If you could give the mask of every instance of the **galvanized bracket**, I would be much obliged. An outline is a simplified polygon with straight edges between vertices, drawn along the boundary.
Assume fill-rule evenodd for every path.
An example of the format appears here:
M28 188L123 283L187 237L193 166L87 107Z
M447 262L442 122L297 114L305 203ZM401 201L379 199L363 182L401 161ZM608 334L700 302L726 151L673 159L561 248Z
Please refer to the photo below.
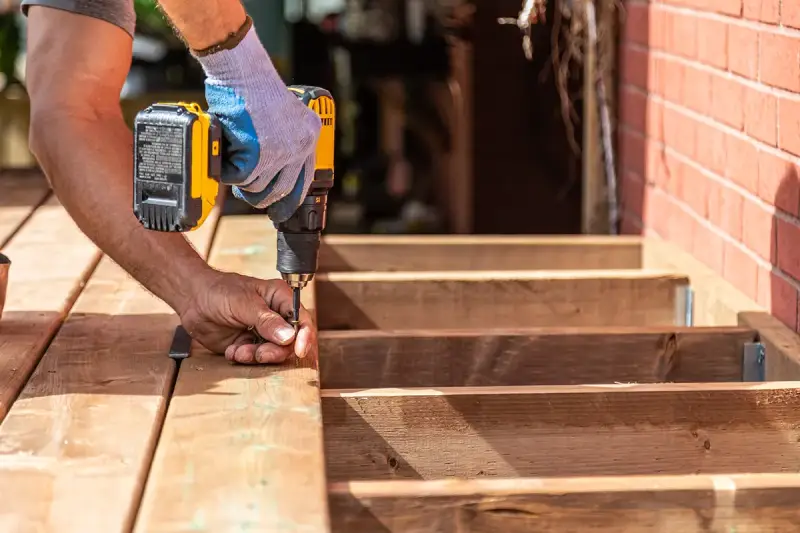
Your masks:
M676 288L675 301L675 324L678 326L693 326L694 293L692 287L689 285Z
M766 352L763 343L759 342L754 342L750 343L745 343L743 347L742 369L742 382L761 382L765 381L765 362Z

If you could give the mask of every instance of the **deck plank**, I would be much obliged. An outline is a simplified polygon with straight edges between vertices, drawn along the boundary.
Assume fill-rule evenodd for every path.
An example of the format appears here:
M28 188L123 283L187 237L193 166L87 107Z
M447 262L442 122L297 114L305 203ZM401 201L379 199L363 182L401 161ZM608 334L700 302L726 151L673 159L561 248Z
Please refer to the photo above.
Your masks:
M163 418L175 371L175 363L166 356L178 318L166 304L148 292L108 257L104 257L57 335L0 428L0 530L70 533L121 533L130 531ZM205 256L216 220L216 214L191 239L198 251ZM59 226L47 225L48 231L56 236ZM32 246L31 253L42 254L42 246ZM38 284L51 291L53 284Z
M10 239L33 212L44 200L50 192L47 182L41 174L28 174L22 175L18 172L5 170L0 175L0 247Z
M0 421L4 418L11 404L19 393L80 293L85 282L99 261L101 254L94 244L82 233L55 197L51 197L46 203L39 207L2 250L11 260L6 303L0 325Z
M280 366L231 365L222 358L198 350L182 363L136 525L136 533L195 531L219 533L249 531L282 531L319 533L329 531L318 374L311 361L293 359ZM243 216L227 218L221 222L210 261L220 269L268 279L279 278L275 265L276 237L271 224L265 218Z

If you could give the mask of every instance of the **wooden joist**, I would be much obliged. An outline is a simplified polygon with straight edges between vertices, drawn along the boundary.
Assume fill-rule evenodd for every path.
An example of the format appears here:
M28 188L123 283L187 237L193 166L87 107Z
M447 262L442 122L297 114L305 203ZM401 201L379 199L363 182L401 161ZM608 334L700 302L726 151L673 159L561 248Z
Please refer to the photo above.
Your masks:
M351 272L319 274L316 279L318 327L322 330L380 329L469 329L485 327L598 326L653 326L682 325L686 316L684 295L689 283L688 277L670 272L631 270L589 270L585 271L492 271L390 272Z
M797 501L800 496L800 475L792 473L776 474L754 474L725 475L637 476L602 476L559 478L518 478L514 479L361 481L334 483L329 486L333 533L467 533L489 533L570 532L617 533L623 531L658 533L677 531L684 533L720 532L753 533L795 531L798 521Z
M642 244L640 239L632 237L575 236L562 237L546 236L539 237L525 236L411 235L405 236L363 236L334 235L325 237L320 249L319 264L320 272L369 271L401 271L482 270L486 271L513 270L639 269L642 265Z
M541 477L607 475L768 473L800 470L800 457L798 453L800 392L794 383L739 384L584 385L580 386L480 387L426 389L323 390L327 471L330 481L393 479L419 479L501 477Z
M742 364L744 345L758 341L756 330L733 327L675 328L653 327L649 328L543 328L513 330L479 329L468 331L402 330L329 331L320 333L320 350L323 355L320 370L322 387L332 389L542 385L558 385L625 382L718 382L741 381L743 371Z

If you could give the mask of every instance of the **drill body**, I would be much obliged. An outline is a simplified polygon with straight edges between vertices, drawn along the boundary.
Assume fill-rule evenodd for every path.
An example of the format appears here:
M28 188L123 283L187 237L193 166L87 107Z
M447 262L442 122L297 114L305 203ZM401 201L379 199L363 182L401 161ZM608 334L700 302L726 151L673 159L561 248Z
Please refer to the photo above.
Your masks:
M318 256L322 232L326 227L327 204L328 195L334 184L334 164L335 103L329 91L315 87L303 86L291 86L290 88L300 99L321 117L322 126L316 152L314 177L305 199L294 214L286 221L276 225L278 242L277 247L277 269L284 279L295 292L295 299L299 298L299 290L305 287L313 278L317 270Z
M225 157L219 120L201 109L196 103L155 103L137 114L134 123L134 187L133 212L144 228L156 231L173 232L193 231L201 226L215 205L218 192L222 158ZM288 88L306 105L319 115L322 125L316 148L314 178L305 198L291 218L277 225L277 269L294 292L295 326L299 317L300 292L313 278L316 273L321 236L326 224L328 194L334 183L335 104L328 90L310 86L294 85Z

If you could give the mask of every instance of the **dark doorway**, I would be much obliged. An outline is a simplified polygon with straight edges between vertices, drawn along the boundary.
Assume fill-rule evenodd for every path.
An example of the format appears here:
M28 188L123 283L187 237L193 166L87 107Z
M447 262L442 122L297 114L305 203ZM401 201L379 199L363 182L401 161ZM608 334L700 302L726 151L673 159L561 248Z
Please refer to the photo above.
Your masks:
M533 55L531 62L523 55L521 34L515 26L498 24L498 17L516 17L522 5L522 0L476 0L477 7L472 30L474 95L473 167L474 176L473 227L475 233L499 233L554 234L581 233L581 156L571 149L561 110L561 102L553 74L551 42L554 16L554 0L547 1L546 21L532 27ZM571 95L580 94L582 78L573 74L569 88ZM579 120L574 123L574 140L581 146L581 125ZM579 118L582 110L581 98L572 98Z

